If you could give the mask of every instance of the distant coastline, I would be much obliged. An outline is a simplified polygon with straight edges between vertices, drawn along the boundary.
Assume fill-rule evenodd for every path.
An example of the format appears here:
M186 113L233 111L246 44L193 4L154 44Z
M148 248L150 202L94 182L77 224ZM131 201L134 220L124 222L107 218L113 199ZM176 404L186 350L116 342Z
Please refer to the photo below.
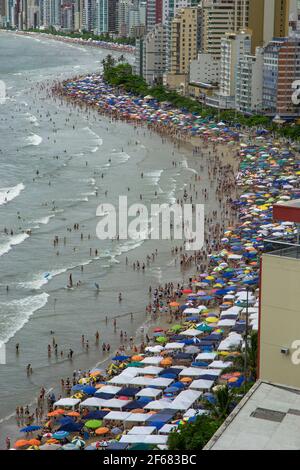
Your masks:
M25 36L38 37L45 37L45 38L67 43L73 43L79 45L95 47L106 49L118 52L133 54L135 53L135 46L123 44L120 44L112 42L101 41L90 39L87 40L82 38L75 38L68 36L64 36L56 35L48 33L42 33L27 31L11 31L2 29L1 32L7 32Z

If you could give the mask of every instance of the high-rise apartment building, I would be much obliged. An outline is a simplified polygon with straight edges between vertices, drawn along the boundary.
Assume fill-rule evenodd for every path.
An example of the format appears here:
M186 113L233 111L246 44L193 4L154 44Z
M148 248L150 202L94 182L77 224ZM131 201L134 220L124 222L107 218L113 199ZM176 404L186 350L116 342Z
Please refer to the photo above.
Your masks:
M240 60L237 68L236 89L236 100L235 98L236 108L240 113L250 114L254 112L260 112L262 107L263 72L263 65L264 63L263 48L257 47L255 55L245 54Z
M220 58L221 52L221 40L225 33L230 32L235 33L244 28L247 27L248 22L249 0L203 0L202 7L202 39L201 43L202 52L211 54L216 58Z
M163 0L147 0L146 17L147 29L148 33L156 24L158 24L162 23L163 11Z
M95 22L95 26L94 30L96 34L101 35L99 34L104 34L108 32L108 4L109 0L96 0Z
M300 36L296 37L277 38L272 41L265 47L264 54L263 98L263 107L266 113L273 115L279 114L282 117L292 117L300 115L300 108L292 102L293 88L292 86L295 81L300 80Z
M238 33L226 33L224 37L221 41L221 52L220 75L220 95L233 98L233 102L235 96L237 77L237 69L239 62L246 54L250 54L251 50L251 34L245 30L242 30Z
M147 83L151 85L162 82L163 76L166 70L166 56L165 52L166 38L166 28L161 24L157 24L145 37L143 42L142 63L142 74Z
M109 33L114 33L115 35L118 31L118 0L108 0L108 29Z
M171 51L170 60L170 74L186 74L189 72L189 68L191 61L197 58L199 42L199 9L196 7L190 7L188 8L183 8L178 11L171 24L170 53Z
M266 45L274 38L286 37L288 35L289 27L289 18L291 6L290 0L249 0L249 19L248 26L252 31L252 54L257 46L261 47Z

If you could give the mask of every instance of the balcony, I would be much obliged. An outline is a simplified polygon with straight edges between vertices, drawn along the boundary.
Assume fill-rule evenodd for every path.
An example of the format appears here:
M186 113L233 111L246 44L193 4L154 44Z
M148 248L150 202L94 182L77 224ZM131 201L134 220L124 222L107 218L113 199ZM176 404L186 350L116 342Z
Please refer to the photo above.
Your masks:
M268 239L264 240L264 251L269 255L282 257L296 259L300 259L300 245L295 243L289 243L285 241L281 240L276 241L271 239Z

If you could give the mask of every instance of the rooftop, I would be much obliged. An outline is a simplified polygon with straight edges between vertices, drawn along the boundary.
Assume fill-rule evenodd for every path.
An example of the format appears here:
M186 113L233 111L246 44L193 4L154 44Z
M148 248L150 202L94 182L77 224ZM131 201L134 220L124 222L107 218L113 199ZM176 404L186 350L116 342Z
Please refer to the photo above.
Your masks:
M300 389L288 387L286 386L263 381L258 381L245 396L208 443L203 450L300 450Z

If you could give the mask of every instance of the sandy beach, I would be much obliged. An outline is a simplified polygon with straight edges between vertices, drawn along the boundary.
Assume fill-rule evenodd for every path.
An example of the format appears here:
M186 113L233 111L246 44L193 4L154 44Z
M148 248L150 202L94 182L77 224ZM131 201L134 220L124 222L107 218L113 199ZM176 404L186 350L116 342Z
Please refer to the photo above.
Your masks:
M99 280L96 269L90 273L88 285L85 279L91 260L97 265L98 251L102 254L106 247L98 247L96 237L89 238L93 225L86 229L83 214L78 229L75 217L79 217L80 206L75 203L71 213L61 223L59 235L56 227L50 238L52 258L65 258L71 250L89 250L88 268L80 262L76 269L64 271L63 290L59 279L49 282L49 293L54 309L45 332L34 331L43 358L48 355L48 368L43 375L40 365L33 364L33 373L28 365L33 356L26 352L21 369L32 383L31 405L25 418L19 419L19 425L34 423L44 427L47 414L60 398L80 395L80 400L89 400L82 391L81 385L92 386L92 396L98 394L95 389L117 384L142 384L139 367L155 364L161 366L149 376L164 381L161 406L171 410L177 395L168 394L168 385L181 383L179 389L195 395L190 408L170 415L167 422L177 425L184 418L188 419L203 411L202 392L194 392L192 377L216 376L204 390L209 392L217 382L243 383L242 374L226 377L223 357L231 356L233 343L234 353L239 355L245 329L245 285L251 286L251 305L254 309L251 325L255 331L258 327L258 310L259 258L264 249L263 237L283 236L288 240L295 236L295 226L272 223L272 204L276 201L299 197L299 161L293 147L282 140L272 139L264 129L240 130L227 127L225 123L206 122L199 117L164 106L152 100L144 100L108 86L99 75L89 73L71 78L63 77L59 81L39 82L34 89L36 101L40 95L46 104L62 111L63 120L52 128L54 141L57 128L63 126L74 131L73 140L83 118L89 126L89 139L96 132L95 147L77 163L74 181L78 182L78 174L88 168L95 179L93 198L110 196L112 203L125 189L135 200L151 201L159 197L164 201L205 205L205 228L203 249L192 252L186 251L184 244L174 240L162 241L149 240L144 244L115 252L113 268ZM15 416L6 416L0 424L2 441L9 435L12 442L20 436ZM38 318L45 321L41 313L40 318L36 315L14 337L9 354L16 354L15 348L19 340L22 348L27 328L32 329ZM148 418L158 404L127 400L124 409L142 409ZM109 151L99 143L115 133L116 137ZM211 363L197 364L197 353L211 356ZM122 379L120 372L131 369L131 362L142 362L137 366L133 365L131 375ZM113 166L117 154L121 155L123 172ZM178 347L188 359L184 365L175 352ZM46 113L48 124L57 117L54 111ZM126 441L127 429L120 430L121 443ZM48 330L57 324L64 331L62 336L55 326L53 333ZM26 408L26 403L15 400L15 406ZM107 409L102 417L107 424L110 420ZM95 291L95 280L101 283L100 292ZM108 181L107 168L115 172ZM111 367L111 358L116 355L125 358L114 360ZM66 232L72 241L64 244ZM188 315L189 309L196 313L194 318ZM49 401L48 390L56 396ZM171 329L177 323L178 335ZM55 308L59 308L61 313L57 319ZM103 412L104 402L99 407L100 416ZM85 415L79 413L78 418L84 421ZM169 366L163 362L167 355ZM160 355L155 357L161 344ZM81 315L86 311L86 321ZM114 428L108 425L108 433ZM80 301L81 309L76 311Z
M146 250L142 247L136 247L133 254L125 252L118 254L119 264L113 264L113 271L107 281L102 281L102 292L101 297L104 303L103 314L99 316L94 287L88 287L87 293L83 295L83 288L73 291L72 296L76 298L76 302L88 302L90 309L94 309L90 303L95 301L95 315L90 312L89 328L83 327L84 320L80 317L80 312L76 315L78 319L78 326L73 325L72 329L69 328L70 320L74 314L71 308L67 306L70 301L64 299L66 292L65 286L68 281L69 274L64 272L45 284L46 292L51 296L44 308L49 309L49 316L45 315L45 311L41 310L41 314L37 311L29 322L12 339L8 344L8 354L10 366L3 369L9 384L17 376L20 380L19 398L12 401L9 393L4 393L3 404L8 401L12 402L11 413L7 413L4 405L1 426L1 433L3 437L9 434L14 437L16 431L13 407L33 403L40 387L44 386L48 389L53 388L60 394L59 379L71 374L74 366L86 371L88 367L107 360L108 354L103 354L94 344L94 335L95 329L99 328L101 338L104 334L106 327L105 315L109 315L109 335L112 352L118 349L119 343L119 335L120 329L127 330L128 336L132 336L147 319L145 312L145 308L148 302L148 285L156 286L161 283L174 281L187 282L190 270L194 270L197 264L194 259L184 261L184 269L180 269L180 255L176 255L171 249L176 247L171 243L163 243L159 250L160 254L154 265L146 269L145 276L132 269L132 265L137 259L144 260L146 254L155 252L156 244L149 242ZM172 175L180 174L176 191L169 196L174 199L182 197L184 186L190 192L196 194L196 190L193 189L195 171L203 174L202 189L207 188L208 196L208 203L211 207L210 211L217 210L218 202L214 201L214 191L209 189L211 185L208 174L207 161L210 157L206 149L202 156L194 155L190 144L178 146L178 142L173 141L167 136L156 137L155 129L143 129L138 126L135 128L125 122L116 123L107 118L103 118L100 123L104 136L117 128L120 133L129 136L132 132L132 137L123 138L122 145L127 147L126 140L131 140L129 154L134 155L135 147L137 154L143 155L137 169L137 177L142 170L146 175L152 171L151 166L157 164L156 159L146 153L145 147L151 143L152 147L157 142L155 149L165 149L164 165L170 167L163 172L164 178L161 184L169 184L169 172L171 181L176 178ZM31 90L29 89L23 99L28 101L30 95L34 96L34 100L29 111L34 114L42 121L42 111L34 113L34 107L39 107L40 111L43 102L49 102L53 99L46 94L52 85L50 81L46 88L43 82L39 83ZM47 358L47 344L52 342L53 336L49 334L54 318L61 318L61 329L63 334L55 330L55 338L64 350L64 359L56 358L53 351L51 358ZM128 278L128 283L120 282L124 284L122 290L125 298L121 305L117 302L117 294L112 300L110 286L114 278L124 279L124 273L132 278L137 285L136 291L132 291L132 283ZM98 113L91 110L85 113L77 107L73 120L75 126L78 126L82 116L86 115L85 119L91 122L90 128L99 120ZM48 127L51 123L50 118L56 115L55 109L66 110L64 119L71 119L67 116L73 108L72 104L63 105L59 99L47 119ZM35 356L31 346L26 346L27 336L29 341L33 334L36 339L35 347L40 353L41 365L36 364ZM97 260L84 266L84 277L90 277L92 286L95 278L95 271L91 269L91 274L88 273ZM80 339L82 332L90 341L89 351L82 349ZM77 202L68 218L69 225L77 219L76 211L80 207ZM32 363L34 371L32 378L26 378L26 367L27 363ZM54 227L52 233L46 235L51 248L52 241L59 228ZM68 351L71 347L74 352L75 366L67 358ZM75 276L76 283L81 279L80 270L81 264L79 260ZM112 324L113 318L118 318L118 333L114 334ZM16 362L15 345L20 342L20 349L21 353ZM78 244L78 236L74 230L74 241L68 243L71 249L74 243ZM89 245L93 244L93 251L98 245L87 241L84 249L88 252ZM73 123L64 123L63 119L60 127L68 126L72 129ZM44 47L42 42L33 41L37 48ZM30 127L38 129L36 124L31 117ZM85 171L85 159L79 167L80 171ZM55 223L55 218L51 218L45 228ZM89 154L89 159L97 157L97 152ZM128 322L131 311L134 315L133 322ZM6 223L7 227L15 225L8 219ZM9 297L15 293L15 289L10 288ZM51 256L55 255L57 249L52 247ZM66 45L59 43L55 47L67 47ZM154 191L150 189L149 196L150 201ZM129 259L129 265L126 267L126 255ZM131 292L130 296L125 295L126 289ZM45 182L47 187L49 179L46 175ZM4 292L7 281L3 279ZM172 161L176 161L176 167L172 167ZM46 196L47 200L51 200L54 196ZM26 392L26 400L20 396ZM42 319L45 326L40 330ZM99 171L96 177L101 182ZM135 140L139 140L139 146L135 145ZM34 284L30 279L30 290ZM204 193L198 198L204 200ZM38 96L42 96L42 100L38 102ZM94 159L96 167L100 164ZM42 143L40 152L44 152ZM61 253L57 259L63 259ZM20 81L25 79L20 74ZM56 186L52 183L49 189ZM70 266L77 264L71 261ZM63 231L59 237L63 239ZM7 204L6 211L11 207ZM17 104L19 108L25 105ZM34 173L38 165L35 164ZM84 200L81 204L88 204ZM179 263L175 266L175 259ZM97 57L97 62L102 60ZM100 194L105 194L103 189ZM21 244L17 249L21 250ZM45 255L45 247L42 251ZM25 389L21 389L25 383ZM153 173L152 179L156 178ZM11 206L15 213L16 209ZM22 257L21 251L18 256ZM63 159L63 150L60 150L62 154ZM93 165L92 160L89 165ZM95 136L95 145L97 145ZM143 153L147 155L146 159ZM68 154L65 161L67 162ZM21 213L25 211L21 209ZM32 236L27 241L31 240Z

